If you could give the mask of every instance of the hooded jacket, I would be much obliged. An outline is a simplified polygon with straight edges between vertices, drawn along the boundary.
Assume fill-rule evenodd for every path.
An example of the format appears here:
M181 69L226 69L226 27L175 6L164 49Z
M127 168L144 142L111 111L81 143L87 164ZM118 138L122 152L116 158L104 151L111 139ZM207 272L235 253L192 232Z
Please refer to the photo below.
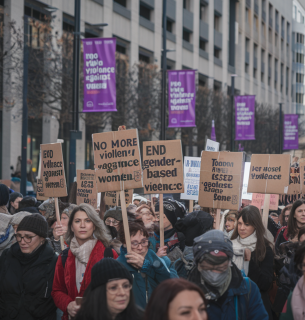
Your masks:
M51 293L55 267L57 256L47 242L38 248L34 258L26 263L23 259L19 258L23 256L17 242L10 248L4 251L0 259L0 320L56 320L56 307L52 298Z
M166 257L160 258L149 248L145 257L144 264L140 270L135 268L127 263L125 256L127 252L126 248L122 246L121 249L121 253L117 261L121 262L128 270L132 275L134 280L133 283L133 291L135 299L136 304L141 308L145 309L147 302L156 286L164 280L174 278L178 278L177 274L174 268L170 266L170 260Z
M70 249L64 266L62 260L63 252L59 257L56 266L53 285L52 294L55 304L58 308L64 312L62 320L68 320L69 316L68 317L67 307L70 302L75 301L75 297L82 297L86 289L91 281L91 270L94 265L99 261L104 258L105 247L101 241L97 241L97 242L92 251L85 271L82 283L80 288L80 292L77 291L76 280L76 276L75 257ZM116 259L118 256L116 252L113 250L113 257Z
M238 306L238 319L243 320L245 319L250 320L268 320L269 318L262 301L259 289L255 283L249 279L249 290L246 281L234 263L232 263L231 272L232 270L232 278L229 286L226 292L219 298L215 300L208 300L207 311L209 319L226 320L236 320L236 312L235 303L237 300ZM195 265L189 276L188 280L195 283L201 287L206 295L207 294L206 290L201 284L201 275L196 266Z

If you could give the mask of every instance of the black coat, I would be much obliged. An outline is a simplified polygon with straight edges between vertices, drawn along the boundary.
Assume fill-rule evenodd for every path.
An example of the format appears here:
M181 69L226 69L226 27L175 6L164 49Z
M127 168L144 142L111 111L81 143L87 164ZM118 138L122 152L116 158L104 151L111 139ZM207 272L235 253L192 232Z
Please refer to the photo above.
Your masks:
M0 320L7 320L11 319L18 320L56 320L56 307L51 296L52 286L57 256L47 242L38 248L33 259L24 265L24 259L20 259L20 253L19 244L15 243L12 247L4 251L0 259Z
M268 292L271 289L273 281L273 266L274 254L272 248L268 245L266 249L266 254L264 260L260 262L258 260L256 263L256 251L252 251L251 258L249 265L249 269L248 276L252 281L256 283L261 293L261 295L266 311L268 312L269 318L271 320L273 319L272 314L272 307Z

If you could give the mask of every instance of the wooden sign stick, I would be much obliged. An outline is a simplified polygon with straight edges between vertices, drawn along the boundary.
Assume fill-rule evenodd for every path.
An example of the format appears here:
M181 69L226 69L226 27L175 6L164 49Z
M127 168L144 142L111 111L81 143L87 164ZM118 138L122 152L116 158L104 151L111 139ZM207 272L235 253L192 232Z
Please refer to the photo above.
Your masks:
M222 210L218 209L217 208L216 214L216 218L215 229L218 230L219 230L220 224L220 211Z
M269 210L270 202L270 194L265 194L264 204L263 208L263 212L262 221L265 228L266 229L267 229L268 223Z
M193 200L189 200L189 213L193 212Z
M125 236L127 251L129 254L131 251L131 242L129 228L127 212L126 207L125 195L125 191L124 190L120 191L120 193L121 204L123 223Z
M160 247L163 247L164 245L164 216L163 199L163 194L159 194L159 206L160 222L159 220L160 228Z
M60 218L59 210L59 206L58 197L53 198L55 199L55 207L56 219L58 224L61 225ZM63 250L65 249L64 245L64 241L63 236L60 236L60 242L62 251Z

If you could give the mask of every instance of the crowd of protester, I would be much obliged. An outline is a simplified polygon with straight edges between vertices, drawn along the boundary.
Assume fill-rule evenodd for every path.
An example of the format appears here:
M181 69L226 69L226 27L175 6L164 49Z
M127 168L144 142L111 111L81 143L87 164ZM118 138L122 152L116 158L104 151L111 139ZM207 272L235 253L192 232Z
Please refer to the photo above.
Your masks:
M127 250L126 239L121 207L110 207L104 212L87 204L76 205L59 201L60 221L56 219L54 198L41 202L11 190L0 183L0 319L31 320L99 320L133 319L138 320L227 320L246 319L253 320L304 319L305 309L305 200L301 199L277 212L270 212L267 230L263 224L260 210L251 204L237 211L227 210L221 213L219 230L215 229L215 211L195 205L190 213L181 202L168 198L163 200L164 246L160 244L160 202L151 202L140 196L135 197L133 203L127 206L131 251Z

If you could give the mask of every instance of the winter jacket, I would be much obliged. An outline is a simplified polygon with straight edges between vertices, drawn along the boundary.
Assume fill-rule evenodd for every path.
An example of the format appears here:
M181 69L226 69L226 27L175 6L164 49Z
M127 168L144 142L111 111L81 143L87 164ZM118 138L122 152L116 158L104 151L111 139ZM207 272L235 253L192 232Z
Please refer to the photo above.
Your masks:
M288 228L286 227L282 227L279 232L276 239L275 244L275 251L278 256L280 253L280 245L285 242L289 241L288 232Z
M47 242L37 249L34 253L33 259L25 263L20 257L24 255L20 250L19 244L15 243L12 247L4 251L0 259L0 320L56 320L56 307L52 298L51 293L57 256Z
M64 312L62 320L68 320L68 316L67 307L70 302L75 301L75 297L82 297L86 289L91 281L91 270L94 265L104 257L105 247L101 241L97 241L97 242L91 253L86 269L80 289L80 292L77 292L76 279L75 257L70 249L65 249L58 258L56 266L53 284L52 294L55 304L58 308ZM69 250L68 255L65 262L65 266L63 266L62 258L65 250ZM118 256L116 252L112 250L115 260Z
M282 320L294 320L293 314L292 311L291 302L292 296L292 292L291 292L285 305L283 309L279 319Z
M5 234L1 236L0 237L0 257L2 253L5 249L11 248L10 247L15 243L16 243L15 239L15 235L14 231L13 226L10 225L7 229Z
M47 238L47 240L52 248L53 248L54 252L58 254L59 255L60 255L62 251L61 247L61 243L59 239L57 242L54 238L54 236L49 237L51 238ZM64 243L64 248L66 249L68 247L66 243Z
M149 249L145 257L144 264L140 270L135 268L127 263L125 256L127 252L126 248L122 246L121 249L121 253L117 261L121 262L129 271L133 277L133 291L135 299L136 304L141 308L145 309L147 303L149 298L154 290L158 284L167 279L174 278L178 278L177 274L174 268L170 266L170 260L166 257L159 258L153 251L154 250Z
M226 320L236 320L236 312L235 303L238 302L238 319L241 320L247 319L248 320L268 320L269 318L262 301L258 287L253 281L248 278L249 284L249 290L246 279L243 278L241 273L234 263L232 263L231 272L232 270L232 278L229 286L226 292L222 296L215 300L207 300L207 311L209 319ZM195 265L189 276L188 280L194 282L202 288L206 295L209 294L201 284L201 276L196 266Z
M272 309L268 291L272 287L273 279L273 262L274 256L272 248L268 245L266 248L266 254L264 260L260 262L258 260L256 263L256 250L252 251L251 258L249 265L249 269L248 276L258 287L260 291L263 302L266 310L269 316L269 320L273 319L272 313Z

